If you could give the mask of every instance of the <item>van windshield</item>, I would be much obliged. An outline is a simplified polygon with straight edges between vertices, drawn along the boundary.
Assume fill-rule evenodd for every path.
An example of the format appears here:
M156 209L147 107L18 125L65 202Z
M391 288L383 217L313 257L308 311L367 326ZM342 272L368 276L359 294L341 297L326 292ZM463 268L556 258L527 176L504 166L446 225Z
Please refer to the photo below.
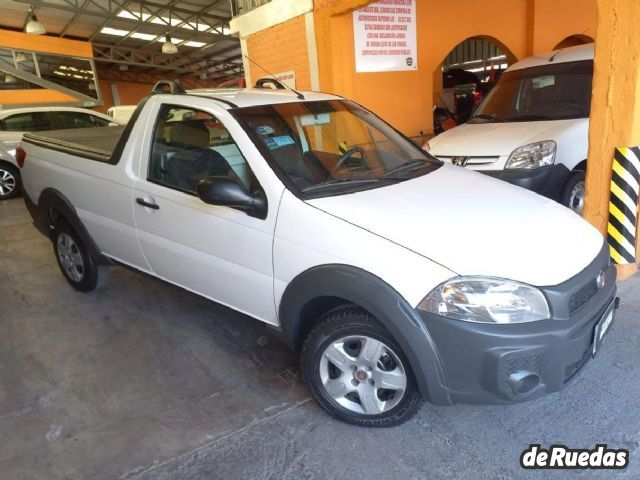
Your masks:
M588 118L590 111L593 69L593 60L562 63L533 67L506 72L486 98L479 106L468 123L508 122L555 120L581 118Z
M385 186L429 173L441 166L441 162L429 155L372 113L351 102L337 100L296 102L232 109L234 116L243 127L270 165L288 187L303 198L334 195Z

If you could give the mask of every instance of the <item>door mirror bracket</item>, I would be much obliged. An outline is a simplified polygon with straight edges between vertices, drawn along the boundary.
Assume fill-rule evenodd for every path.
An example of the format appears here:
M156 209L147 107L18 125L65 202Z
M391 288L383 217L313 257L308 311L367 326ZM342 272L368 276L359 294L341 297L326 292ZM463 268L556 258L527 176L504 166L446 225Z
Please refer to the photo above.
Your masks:
M265 219L267 215L267 200L262 192L251 193L235 179L222 176L212 176L201 180L197 186L197 192L198 196L203 202L213 205L225 206L243 211L249 215L256 218Z

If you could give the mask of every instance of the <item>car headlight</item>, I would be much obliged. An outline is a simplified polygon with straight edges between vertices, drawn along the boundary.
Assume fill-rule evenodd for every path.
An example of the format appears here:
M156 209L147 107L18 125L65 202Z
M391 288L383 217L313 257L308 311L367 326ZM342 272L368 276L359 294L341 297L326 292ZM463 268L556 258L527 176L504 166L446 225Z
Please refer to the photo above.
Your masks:
M520 147L512 152L508 160L505 168L510 169L531 169L554 164L556 151L556 142L551 140L534 143Z
M471 322L503 324L531 322L550 318L550 311L548 303L542 292L537 288L518 282L496 278L472 277L456 277L438 286L423 299L418 306L420 310L438 315Z

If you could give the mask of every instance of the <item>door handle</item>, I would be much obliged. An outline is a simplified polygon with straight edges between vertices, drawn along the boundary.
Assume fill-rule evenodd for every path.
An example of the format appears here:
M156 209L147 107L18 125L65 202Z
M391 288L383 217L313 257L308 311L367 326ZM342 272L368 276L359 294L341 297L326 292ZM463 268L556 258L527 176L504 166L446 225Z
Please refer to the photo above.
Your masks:
M137 199L136 197L136 203L144 207L152 209L157 210L160 208L156 203L149 202L147 201L143 198L138 197Z

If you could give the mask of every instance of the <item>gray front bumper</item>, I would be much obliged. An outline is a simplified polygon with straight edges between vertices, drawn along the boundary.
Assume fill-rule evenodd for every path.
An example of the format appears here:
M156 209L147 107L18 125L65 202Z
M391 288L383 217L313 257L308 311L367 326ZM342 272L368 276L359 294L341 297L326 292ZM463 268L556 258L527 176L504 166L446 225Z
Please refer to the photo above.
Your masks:
M595 326L616 298L616 268L609 264L609 248L605 245L597 258L582 272L562 284L542 289L551 305L552 319L544 321L509 325L484 324L460 321L422 312L420 314L435 345L443 366L448 392L451 403L510 403L533 399L544 394L560 390L571 381L592 356ZM513 380L523 373L538 381L530 390L518 392ZM605 272L606 280L603 288L597 288L596 278L601 271Z

